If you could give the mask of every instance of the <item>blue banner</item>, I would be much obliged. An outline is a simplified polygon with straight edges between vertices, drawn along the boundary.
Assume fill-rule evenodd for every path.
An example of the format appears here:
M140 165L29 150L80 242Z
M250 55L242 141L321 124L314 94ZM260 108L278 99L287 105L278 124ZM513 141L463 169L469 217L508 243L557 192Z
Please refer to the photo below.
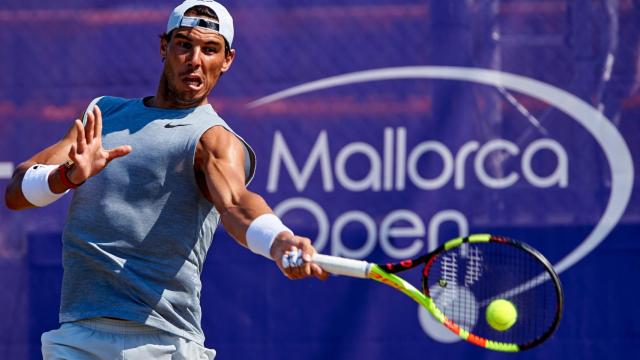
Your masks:
M517 356L526 359L631 358L640 344L640 317L635 280L640 274L640 204L637 175L640 137L640 1L536 1L532 0L442 1L296 1L272 0L227 2L236 25L236 60L209 97L216 111L255 148L258 159L257 176L249 188L263 196L289 227L311 239L321 253L381 262L409 258L434 249L450 237L487 232L513 237L537 247L552 262L564 285L566 309L558 331L546 344ZM365 280L337 277L325 281L288 281L271 262L246 251L222 231L216 234L202 276L203 325L209 347L217 349L219 359L374 359L445 356L450 359L496 359L505 357L458 340L407 297L390 288ZM158 39L176 2L143 0L110 2L62 0L46 4L9 0L0 3L0 45L0 186L5 187L16 165L58 140L95 96L139 97L154 95L162 67ZM69 197L45 208L18 212L0 208L0 276L5 290L0 293L0 359L40 359L40 333L57 327L61 274L61 234Z

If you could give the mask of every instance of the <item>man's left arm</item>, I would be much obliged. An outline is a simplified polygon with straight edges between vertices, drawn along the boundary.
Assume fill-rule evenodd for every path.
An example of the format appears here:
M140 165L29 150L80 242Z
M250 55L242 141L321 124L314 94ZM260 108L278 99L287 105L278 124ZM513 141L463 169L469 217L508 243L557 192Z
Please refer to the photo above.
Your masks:
M206 181L205 197L214 204L221 217L221 221L227 232L239 243L255 252L260 253L273 259L286 276L293 279L303 278L312 275L324 280L328 275L318 265L310 263L311 256L316 252L308 238L297 236L280 222L266 202L260 195L247 190L245 183L245 154L242 142L231 132L220 126L215 126L206 131L201 138L196 151L195 166L197 171L202 173ZM297 251L302 249L304 265L284 268L282 262L283 255Z

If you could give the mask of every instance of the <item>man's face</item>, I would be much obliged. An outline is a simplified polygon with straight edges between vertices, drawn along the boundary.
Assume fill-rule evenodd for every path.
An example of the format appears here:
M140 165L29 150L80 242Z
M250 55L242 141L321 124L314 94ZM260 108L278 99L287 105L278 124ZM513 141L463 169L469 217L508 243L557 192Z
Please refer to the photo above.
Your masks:
M164 38L161 42L161 55L165 59L163 75L167 92L167 101L174 102L177 107L192 107L208 103L207 97L219 79L221 74L229 69L235 54L234 49L225 57L225 44L224 39L220 34L199 28L177 28L168 43Z

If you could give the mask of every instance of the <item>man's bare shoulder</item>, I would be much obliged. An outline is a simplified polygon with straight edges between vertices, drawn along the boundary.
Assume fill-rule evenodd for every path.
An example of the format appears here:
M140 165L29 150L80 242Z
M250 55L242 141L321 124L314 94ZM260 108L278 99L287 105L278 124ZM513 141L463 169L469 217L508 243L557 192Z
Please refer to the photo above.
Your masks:
M212 155L217 158L231 158L244 153L242 143L236 135L222 126L213 126L204 132L200 139L197 151L200 152L205 152L209 155Z

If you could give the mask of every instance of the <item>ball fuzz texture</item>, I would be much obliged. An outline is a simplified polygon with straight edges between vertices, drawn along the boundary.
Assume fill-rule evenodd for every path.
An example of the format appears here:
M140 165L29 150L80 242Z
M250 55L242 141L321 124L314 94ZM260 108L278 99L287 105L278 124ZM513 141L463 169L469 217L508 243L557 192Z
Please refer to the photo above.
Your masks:
M486 311L486 319L488 324L494 329L500 331L505 331L512 327L517 320L517 311L513 303L504 299L496 299L489 304Z

